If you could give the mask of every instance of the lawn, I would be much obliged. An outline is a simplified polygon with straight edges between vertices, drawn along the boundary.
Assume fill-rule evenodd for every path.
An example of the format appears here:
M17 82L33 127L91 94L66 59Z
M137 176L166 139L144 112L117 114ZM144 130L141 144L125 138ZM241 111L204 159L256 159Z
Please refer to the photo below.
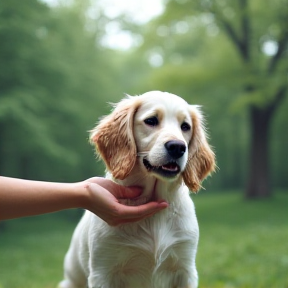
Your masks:
M63 269L63 258L68 247L72 234L77 222L69 220L65 214L61 213L53 214L8 221L3 231L0 231L0 288L53 288L57 287L57 283L62 279Z
M288 192L279 192L270 199L258 201L244 201L242 195L234 192L218 193L210 191L202 191L197 195L193 195L200 227L200 239L197 260L197 266L200 279L199 288L288 288ZM62 277L62 268L63 258L68 247L71 236L76 224L76 219L70 220L73 213L69 212L65 213L54 214L8 221L5 228L0 231L0 288L55 288Z
M259 201L247 201L243 200L242 195L237 193L224 193L218 194L210 192L201 192L201 194L193 196L200 228L200 238L197 259L197 265L200 281L200 288L210 288L214 287L229 288L288 288L288 192L277 193L273 198Z

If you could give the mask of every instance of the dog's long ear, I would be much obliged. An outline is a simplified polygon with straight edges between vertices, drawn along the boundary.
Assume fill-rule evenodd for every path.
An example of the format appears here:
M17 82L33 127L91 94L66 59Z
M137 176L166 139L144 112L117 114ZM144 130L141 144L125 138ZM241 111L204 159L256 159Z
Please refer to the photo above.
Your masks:
M185 170L183 173L183 178L185 183L191 191L196 192L201 188L201 181L212 172L215 170L215 155L208 143L206 138L204 125L203 122L203 118L198 106L194 106L190 105L190 111L192 122L192 138L189 145L189 149L188 162Z
M135 163L137 153L133 133L133 118L140 104L138 97L134 97L128 96L128 97L119 102L115 107L113 112L103 118L95 128L91 131L90 138L91 143L95 144L98 156L102 158L105 163L108 170L112 173L113 177L122 180L130 173Z

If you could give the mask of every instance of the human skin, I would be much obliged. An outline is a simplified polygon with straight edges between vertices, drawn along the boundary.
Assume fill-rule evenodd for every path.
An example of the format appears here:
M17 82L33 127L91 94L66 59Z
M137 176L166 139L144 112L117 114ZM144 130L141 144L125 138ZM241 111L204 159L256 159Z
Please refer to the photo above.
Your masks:
M167 207L169 204L163 201L159 202L149 202L145 204L137 206L127 206L119 203L119 199L134 198L141 195L141 189L136 187L127 187L121 186L107 179L99 177L94 177L80 182L72 183L62 183L38 181L26 180L0 176L0 220L3 220L49 213L72 208L81 208L89 210L112 226L116 226L124 223L138 221L154 214Z

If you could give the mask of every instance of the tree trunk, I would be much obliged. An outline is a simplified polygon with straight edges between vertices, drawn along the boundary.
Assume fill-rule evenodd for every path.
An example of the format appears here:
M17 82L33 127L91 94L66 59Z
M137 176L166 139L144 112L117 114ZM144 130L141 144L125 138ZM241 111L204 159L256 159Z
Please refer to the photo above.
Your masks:
M267 197L271 195L271 188L269 168L269 138L268 138L271 115L270 111L266 109L262 109L258 107L252 106L250 110L251 136L251 141L250 148L251 146L250 157L250 166L249 164L250 169L248 177L248 184L246 190L246 198L260 198Z

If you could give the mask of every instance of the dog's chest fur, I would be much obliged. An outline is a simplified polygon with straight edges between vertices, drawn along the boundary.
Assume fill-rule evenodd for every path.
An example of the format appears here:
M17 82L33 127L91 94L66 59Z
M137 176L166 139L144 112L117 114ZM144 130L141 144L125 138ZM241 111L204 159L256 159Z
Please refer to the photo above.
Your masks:
M93 237L88 245L93 268L93 273L99 283L107 283L107 279L113 281L106 287L122 287L119 283L123 282L123 287L162 287L165 281L171 282L171 275L178 277L176 272L193 265L191 256L196 253L196 249L198 240L198 226L194 210L194 206L189 196L188 191L183 186L181 191L177 191L178 195L169 208L147 219L137 223L123 225L119 227L106 227L100 230L98 226L107 225L94 215L90 215L92 224L89 233ZM187 283L187 279L183 279L183 283ZM177 278L177 282L182 281ZM116 280L118 284L112 282Z

